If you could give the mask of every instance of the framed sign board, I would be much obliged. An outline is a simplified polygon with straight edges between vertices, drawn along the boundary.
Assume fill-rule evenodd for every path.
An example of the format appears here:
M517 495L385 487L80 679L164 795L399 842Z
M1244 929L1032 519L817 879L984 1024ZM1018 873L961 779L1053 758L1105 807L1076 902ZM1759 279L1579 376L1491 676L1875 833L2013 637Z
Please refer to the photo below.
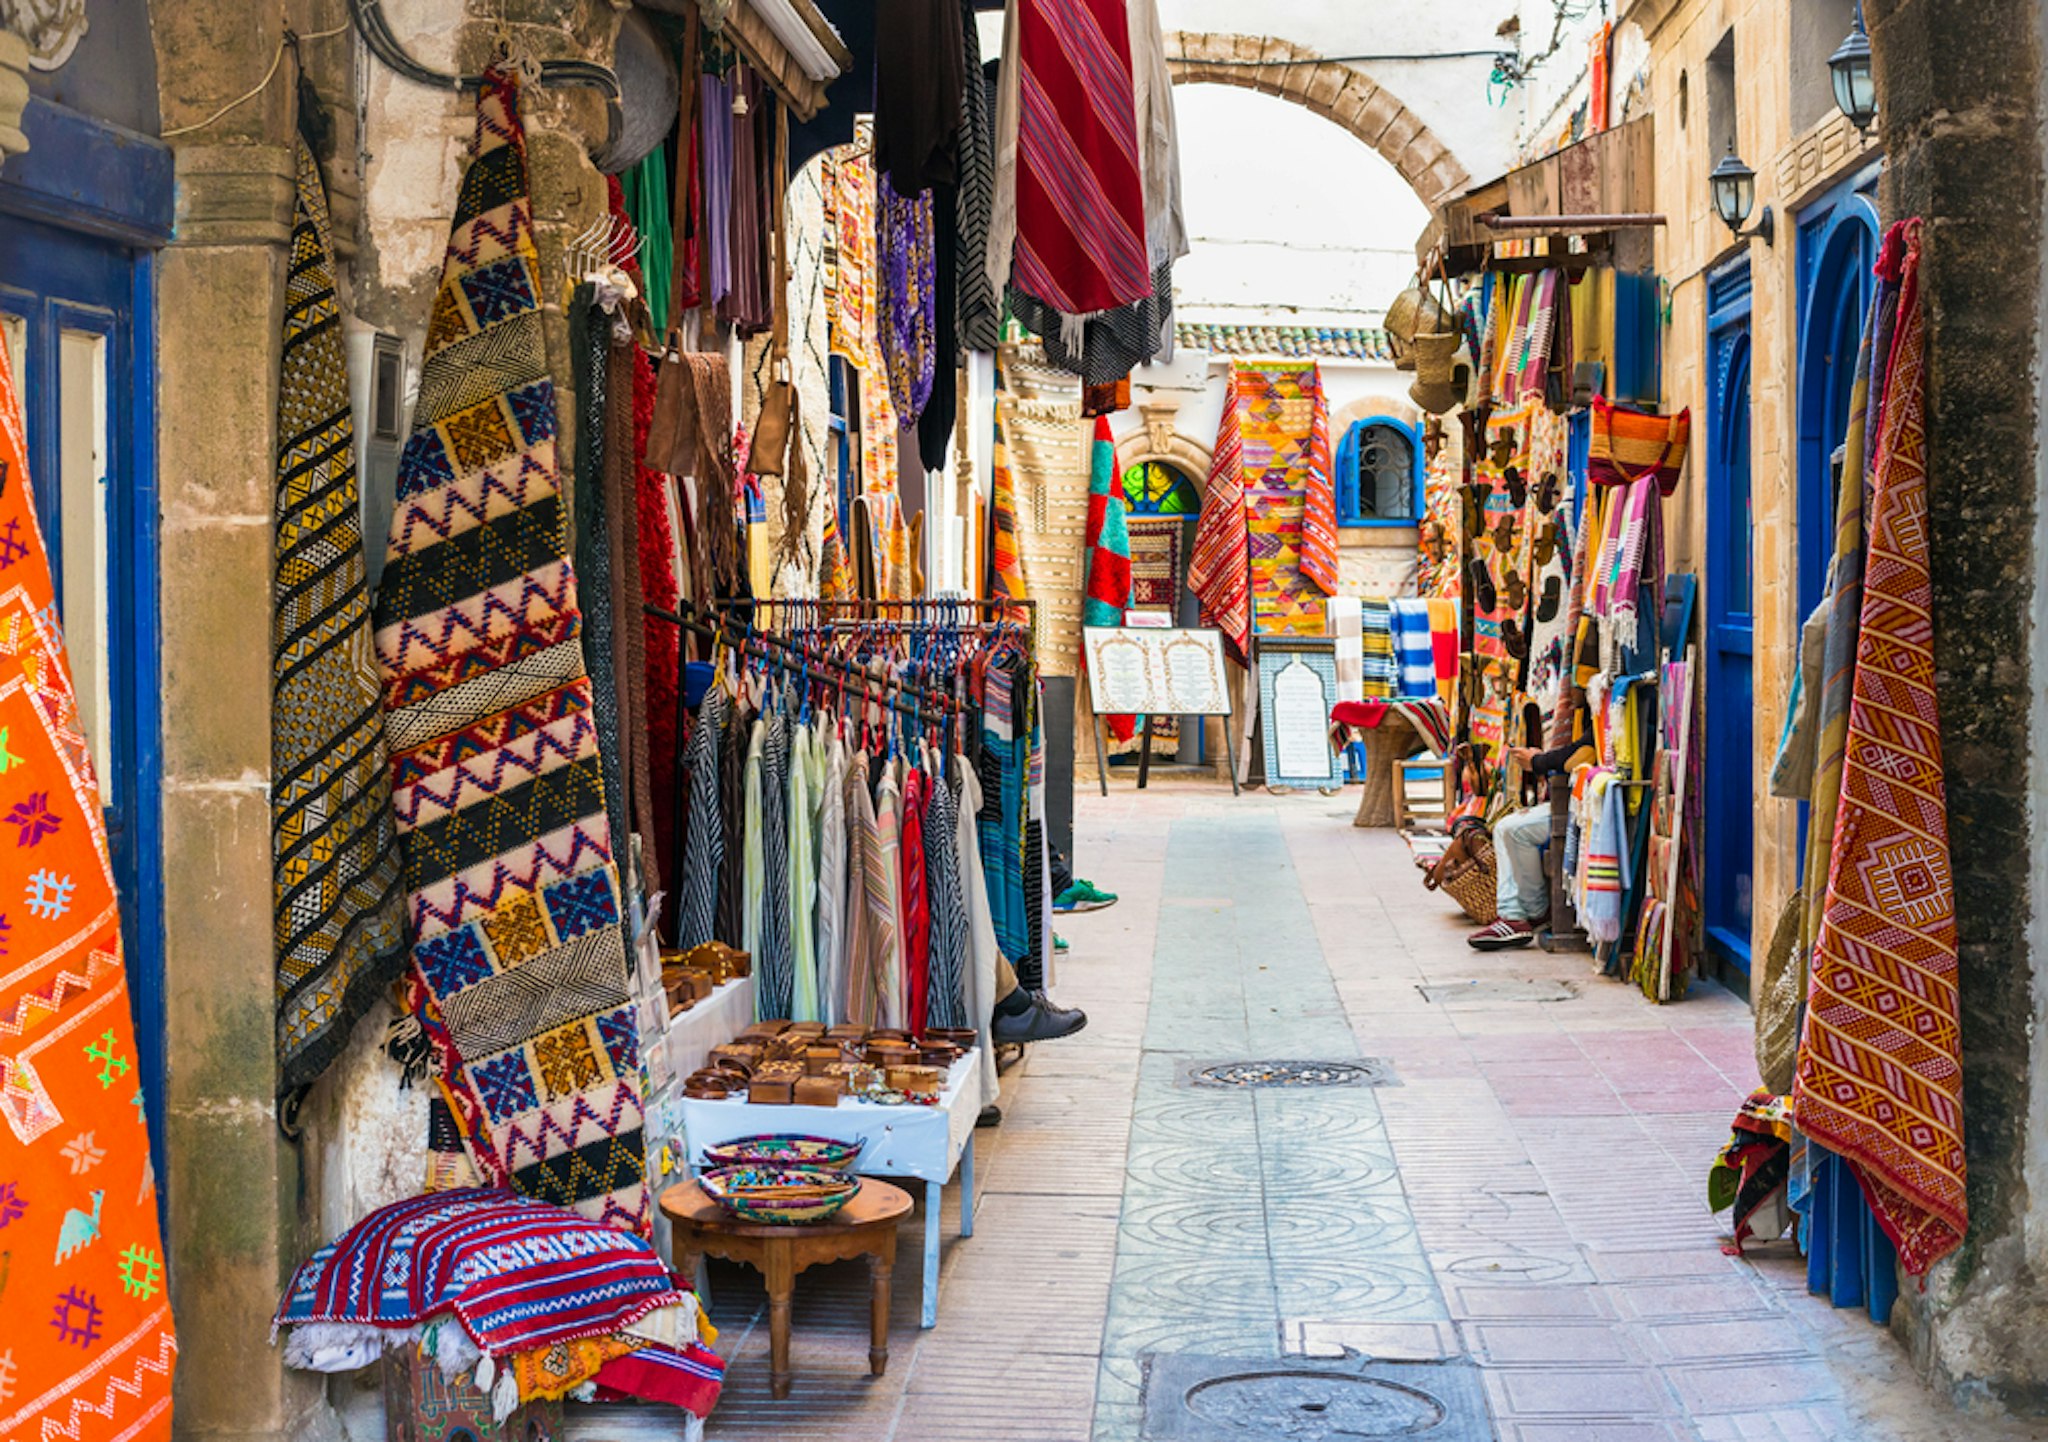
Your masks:
M1144 627L1132 628L1084 628L1084 645L1093 710L1096 715L1227 715L1232 711L1225 684L1224 655L1221 634L1213 630Z
M1337 697L1336 638L1267 636L1258 638L1256 657L1266 779L1268 786L1338 788L1344 783L1338 758L1330 744L1330 710Z
M1092 627L1083 629L1084 655L1095 733L1099 782L1106 797L1108 769L1102 743L1103 716L1222 716L1229 753L1236 751L1222 637L1218 630L1163 627L1145 621L1120 628ZM1138 786L1145 787L1151 763L1148 725L1139 726L1147 741L1139 759ZM1231 774L1233 795L1238 791L1234 767Z

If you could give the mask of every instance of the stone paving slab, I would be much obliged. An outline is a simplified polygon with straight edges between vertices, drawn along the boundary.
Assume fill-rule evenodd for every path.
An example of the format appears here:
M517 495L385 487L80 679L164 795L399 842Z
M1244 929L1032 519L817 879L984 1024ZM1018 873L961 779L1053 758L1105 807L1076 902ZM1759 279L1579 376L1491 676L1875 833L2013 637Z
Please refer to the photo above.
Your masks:
M756 1278L722 1265L712 1275L730 1382L708 1438L820 1442L1141 1442L1145 1355L1173 1353L1289 1364L1357 1356L1475 1362L1498 1442L2037 1442L2048 1428L1954 1411L1923 1389L1889 1335L1804 1293L1802 1260L1784 1243L1724 1257L1722 1222L1704 1209L1704 1172L1754 1074L1749 1010L1714 986L1664 1008L1594 973L1586 956L1471 952L1456 908L1424 891L1397 836L1350 827L1350 807L1319 796L1272 797L1156 778L1148 792L1076 797L1079 871L1123 898L1115 908L1058 922L1075 949L1056 969L1054 994L1089 1011L1089 1029L1067 1043L1039 1047L1004 1079L1005 1126L977 1134L982 1191L975 1238L961 1241L948 1197L939 1327L921 1332L916 1266L899 1260L888 1376L867 1378L867 1278L858 1265L814 1269L797 1286L793 1397L767 1397L765 1307ZM1191 1059L1344 1059L1387 1057L1401 1085L1310 1094L1227 1093L1174 1086L1175 1066ZM1573 1000L1428 1002L1419 988L1472 982L1570 983ZM578 1425L571 1436L616 1442L665 1432ZM922 1214L905 1223L900 1257L918 1255Z

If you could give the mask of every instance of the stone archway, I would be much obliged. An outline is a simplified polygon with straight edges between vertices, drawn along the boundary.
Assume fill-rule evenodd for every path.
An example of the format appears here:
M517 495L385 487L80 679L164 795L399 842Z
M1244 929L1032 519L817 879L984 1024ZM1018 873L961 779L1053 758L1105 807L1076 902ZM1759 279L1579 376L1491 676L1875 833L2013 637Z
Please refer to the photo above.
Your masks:
M1426 204L1433 205L1447 194L1469 187L1471 177L1461 162L1400 99L1359 70L1276 38L1179 31L1165 36L1170 75L1177 84L1214 83L1239 86L1293 101L1340 126L1373 148L1395 168Z
M1120 478L1134 465L1155 461L1171 465L1187 476L1199 491L1207 479L1212 462L1211 450L1180 435L1175 427L1180 406L1177 397L1164 400L1143 402L1138 407L1143 424L1115 442L1116 473Z

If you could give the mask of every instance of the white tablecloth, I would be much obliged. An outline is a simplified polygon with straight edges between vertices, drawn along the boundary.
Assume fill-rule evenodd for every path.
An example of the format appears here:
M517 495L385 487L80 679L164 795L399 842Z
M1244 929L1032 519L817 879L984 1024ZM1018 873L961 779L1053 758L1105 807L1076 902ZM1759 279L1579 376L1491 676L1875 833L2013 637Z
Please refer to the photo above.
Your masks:
M884 1105L846 1100L836 1107L757 1105L741 1099L709 1100L682 1098L679 1106L692 1168L701 1168L704 1149L746 1137L769 1134L800 1134L866 1144L855 1169L865 1175L914 1178L941 1184L949 1181L972 1134L980 1111L979 1082L979 1048L965 1054L950 1070L938 1106Z
M750 975L719 985L710 998L673 1017L660 1044L667 1070L652 1078L655 1091L661 1091L672 1085L679 1092L683 1079L708 1064L710 1049L730 1041L754 1019L754 979Z

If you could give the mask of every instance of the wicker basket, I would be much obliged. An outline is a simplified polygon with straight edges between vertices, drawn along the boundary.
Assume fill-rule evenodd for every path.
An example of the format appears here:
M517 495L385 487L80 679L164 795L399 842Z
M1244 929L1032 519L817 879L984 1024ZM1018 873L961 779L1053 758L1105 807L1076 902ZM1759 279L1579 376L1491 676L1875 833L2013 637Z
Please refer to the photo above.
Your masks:
M1462 827L1445 852L1426 873L1425 885L1430 891L1442 890L1460 905L1471 920L1480 925L1487 925L1497 919L1497 862L1490 833L1484 825L1475 822Z
M820 1167L835 1171L845 1171L855 1163L863 1150L863 1143L795 1134L774 1134L743 1138L724 1144L706 1147L702 1158L705 1169L767 1165L796 1165Z
M847 1204L860 1189L860 1179L824 1167L784 1164L769 1164L717 1168L698 1178L703 1189L720 1208L735 1219L753 1224L796 1225L826 1221Z

